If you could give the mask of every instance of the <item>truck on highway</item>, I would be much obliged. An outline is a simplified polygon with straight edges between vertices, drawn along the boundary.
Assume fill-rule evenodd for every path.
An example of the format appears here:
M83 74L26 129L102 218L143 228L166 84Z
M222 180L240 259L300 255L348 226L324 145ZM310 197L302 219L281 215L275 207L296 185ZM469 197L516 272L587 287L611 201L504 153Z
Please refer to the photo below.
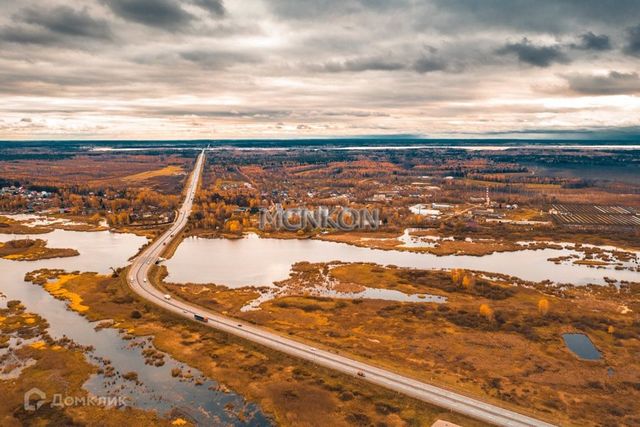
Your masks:
M194 319L202 322L207 322L207 318L206 318L203 316L196 314L194 314Z

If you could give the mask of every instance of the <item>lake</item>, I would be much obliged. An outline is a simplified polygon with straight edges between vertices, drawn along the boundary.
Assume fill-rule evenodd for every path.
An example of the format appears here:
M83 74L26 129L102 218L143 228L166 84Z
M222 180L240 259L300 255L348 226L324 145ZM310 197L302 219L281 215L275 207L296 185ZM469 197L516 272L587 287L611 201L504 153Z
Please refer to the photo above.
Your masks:
M294 263L304 261L316 263L333 261L350 262L369 262L384 265L422 269L442 269L459 268L511 275L529 281L539 281L550 280L557 283L570 283L578 285L595 284L606 285L605 277L631 281L640 281L640 272L607 268L598 269L582 265L555 263L547 259L580 254L572 249L525 249L513 252L503 252L482 256L449 255L445 256L405 251L373 249L340 243L309 239L282 239L260 238L255 234L248 234L241 239L206 239L195 237L187 238L181 243L173 257L165 262L169 274L166 281L177 283L213 283L234 288L246 286L273 286L273 282L287 279Z

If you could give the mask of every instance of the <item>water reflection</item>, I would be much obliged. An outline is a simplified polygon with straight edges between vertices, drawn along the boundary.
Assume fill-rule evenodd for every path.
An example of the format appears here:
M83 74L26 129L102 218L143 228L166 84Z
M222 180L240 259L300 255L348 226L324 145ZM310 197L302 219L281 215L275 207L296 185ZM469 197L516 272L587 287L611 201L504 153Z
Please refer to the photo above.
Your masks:
M128 396L133 406L157 411L162 414L177 410L181 414L191 418L201 425L245 425L254 426L271 425L269 421L255 404L249 404L239 395L220 390L216 382L204 379L198 371L191 369L194 378L200 378L201 385L175 378L170 374L173 368L189 369L165 354L163 366L146 365L141 340L126 340L114 329L95 330L94 325L78 314L67 310L65 302L56 300L39 286L23 282L27 272L42 268L58 269L109 274L112 268L125 266L130 258L147 240L136 235L111 233L107 231L91 232L55 231L37 236L48 241L49 247L78 249L80 256L28 262L19 262L0 259L0 291L7 296L0 301L4 306L7 300L21 300L28 311L39 314L49 322L48 334L57 339L65 336L84 346L90 346L94 348L89 357L92 361L108 359L115 370L121 374L132 371L137 373L140 384L117 377L108 377L103 374L96 374L85 384L85 388L96 396L104 396L110 394ZM18 236L0 234L0 241L25 238L22 234Z
M460 268L505 274L531 281L550 280L557 283L570 283L579 285L594 284L606 284L605 277L621 280L640 281L640 272L610 268L595 269L584 265L551 262L547 259L580 254L573 249L525 249L513 252L498 252L483 256L473 256L459 255L439 256L427 253L372 249L345 244L318 240L276 239L263 239L254 234L250 234L238 240L189 238L183 241L172 258L166 262L169 274L167 281L178 283L214 283L235 288L246 286L272 286L273 282L286 279L294 263L305 261L314 263L335 261L348 262L371 262L383 265L395 265L401 267L424 269L439 269Z

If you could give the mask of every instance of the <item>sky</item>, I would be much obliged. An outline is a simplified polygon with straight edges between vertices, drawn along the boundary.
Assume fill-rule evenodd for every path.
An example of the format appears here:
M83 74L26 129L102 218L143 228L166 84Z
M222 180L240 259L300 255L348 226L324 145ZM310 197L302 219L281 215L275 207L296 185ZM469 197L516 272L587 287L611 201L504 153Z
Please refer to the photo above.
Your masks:
M4 0L0 2L0 139L196 139L340 137L378 135L407 135L430 138L522 137L526 138L599 137L614 138L640 135L640 3L636 0L535 0L312 0Z

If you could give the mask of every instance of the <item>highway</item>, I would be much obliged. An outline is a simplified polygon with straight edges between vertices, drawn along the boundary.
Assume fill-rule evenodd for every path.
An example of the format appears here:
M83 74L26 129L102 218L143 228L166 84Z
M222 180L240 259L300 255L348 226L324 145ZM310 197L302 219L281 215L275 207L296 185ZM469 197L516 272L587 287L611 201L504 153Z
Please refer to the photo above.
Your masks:
M411 378L327 351L298 342L262 328L239 321L172 298L166 298L164 293L154 287L151 283L148 274L151 267L158 259L166 247L180 232L186 226L203 168L205 155L204 149L198 157L193 173L189 179L184 201L172 226L156 240L152 242L135 258L127 275L127 281L132 290L145 299L163 308L186 318L301 359L341 372L437 406L489 423L502 426L552 426L552 425L518 413L441 388L421 382ZM196 321L196 315L202 319Z

